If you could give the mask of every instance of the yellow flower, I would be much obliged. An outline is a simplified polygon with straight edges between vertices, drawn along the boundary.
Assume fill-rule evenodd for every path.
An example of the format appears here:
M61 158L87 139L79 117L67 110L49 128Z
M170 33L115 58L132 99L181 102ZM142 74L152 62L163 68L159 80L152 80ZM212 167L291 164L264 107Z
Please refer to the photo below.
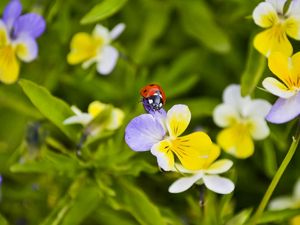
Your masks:
M268 60L269 69L276 75L279 80L272 77L268 77L264 79L263 84L264 88L274 95L278 96L278 99L272 107L266 118L269 121L273 123L284 123L289 121L297 117L300 113L300 52L296 53L291 57L289 57L284 54L280 52L276 52L271 54Z
M77 107L73 106L71 108L72 110L76 115L70 117L65 120L64 119L64 124L80 124L84 126L86 126L91 125L91 124L95 118L106 110L110 106L99 101L95 101L91 103L90 103L88 107L88 112L86 113L82 113ZM96 121L94 122L97 124L93 124L91 131L90 129L90 133L91 135L95 135L98 133L103 130L113 130L117 129L122 125L124 117L124 113L121 109L117 108L114 107L111 111L110 115L108 116L106 120L101 121L101 124Z
M151 150L151 153L157 157L158 166L166 171L173 170L175 163L175 155L186 169L195 170L203 168L207 164L207 160L213 149L213 144L209 136L203 132L196 132L183 136L180 135L186 130L191 118L191 113L186 105L174 105L167 113L163 110L150 114L143 114L133 119L127 126L125 132L125 140L129 147L135 151L146 151Z
M67 57L68 64L74 64L83 63L82 66L84 69L88 68L91 64L96 63L98 72L105 75L110 73L114 68L118 58L119 54L117 50L112 46L111 47L111 42L119 36L125 28L125 24L119 24L110 31L105 27L98 24L95 28L92 34L82 32L75 34L71 41L70 46L71 50Z
M217 143L227 152L239 158L245 158L251 156L254 151L254 144L252 139L259 140L266 138L269 134L269 129L264 118L270 110L271 106L267 101L258 99L252 101L249 96L241 97L239 85L230 85L224 90L223 97L224 103L219 105L214 109L213 116L214 122L219 126L225 128L217 135Z
M231 160L223 159L215 161L220 154L220 149L217 145L213 144L211 151L208 157L202 167L197 170L188 170L180 165L176 164L174 171L178 171L184 174L188 175L187 176L177 179L169 188L169 192L174 193L179 193L184 191L191 187L194 183L201 184L203 183L207 188L217 193L222 194L227 194L233 191L234 187L233 182L226 178L221 177L217 174L221 174L227 171L232 167L233 163ZM192 176L188 176L190 174Z
M266 0L265 2L261 2L254 10L252 15L255 23L259 26L267 29L256 35L254 39L254 46L259 52L268 57L272 52L278 51L282 52L287 55L291 55L293 51L292 45L291 44L287 37L287 35L297 40L300 40L300 16L299 18L300 6L299 1L292 0L286 13L283 11L286 0Z

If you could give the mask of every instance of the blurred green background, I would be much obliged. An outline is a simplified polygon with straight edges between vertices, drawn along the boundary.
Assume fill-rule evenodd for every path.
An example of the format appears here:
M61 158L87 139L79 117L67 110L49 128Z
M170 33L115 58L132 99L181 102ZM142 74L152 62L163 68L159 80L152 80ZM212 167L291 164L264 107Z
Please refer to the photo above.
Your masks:
M172 224L241 224L259 203L288 148L294 123L283 125L270 125L271 135L265 140L256 143L255 154L246 160L237 160L223 153L224 158L230 158L236 163L228 175L236 182L234 194L223 196L205 191L205 208L198 207L199 192L196 187L177 195L168 193L168 188L177 175L159 171L154 157L149 153L136 153L129 149L124 140L124 128L132 118L143 112L139 94L139 89L149 83L159 83L167 94L166 110L175 104L187 104L192 112L191 131L200 127L214 139L220 130L213 122L211 117L214 107L221 102L223 89L231 83L240 83L243 75L244 92L274 102L275 98L259 89L263 77L270 74L267 68L257 73L258 62L266 63L252 48L252 37L260 30L251 19L252 11L260 1L230 0L111 0L101 1L55 0L22 0L23 12L39 12L45 17L47 24L46 32L39 38L39 58L30 64L22 64L20 77L35 82L21 82L24 92L19 83L11 85L0 84L0 173L2 177L0 204L0 224L29 225L33 224L74 225L78 224L129 225L140 224L149 225ZM126 30L113 44L122 53L117 66L109 76L98 75L94 66L84 71L80 65L68 66L66 59L71 38L77 32L91 32L96 24L100 23L110 29L120 22L126 23ZM124 124L118 131L88 140L83 147L83 157L76 156L76 147L83 128L75 125L62 128L58 125L54 113L62 109L61 115L71 115L67 106L76 105L83 111L87 110L88 103L97 100L121 108L126 114ZM298 151L275 192L275 195L290 194L299 175L300 156ZM298 209L281 212L281 220L272 213L264 215L262 222L270 224L287 224L290 217L300 213ZM38 103L32 105L27 92L33 93ZM4 10L7 0L0 1L0 12ZM247 69L247 63L251 57L255 59ZM96 6L96 15L88 12ZM66 103L58 102L53 96L61 99Z

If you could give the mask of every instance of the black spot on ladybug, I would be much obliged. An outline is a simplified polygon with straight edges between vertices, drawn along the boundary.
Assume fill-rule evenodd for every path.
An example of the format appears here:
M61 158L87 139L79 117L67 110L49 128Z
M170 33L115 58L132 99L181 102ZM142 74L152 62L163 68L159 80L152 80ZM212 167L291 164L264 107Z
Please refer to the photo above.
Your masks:
M155 84L151 84L148 86L155 86Z
M147 92L146 88L144 91L143 89L143 93L146 93Z

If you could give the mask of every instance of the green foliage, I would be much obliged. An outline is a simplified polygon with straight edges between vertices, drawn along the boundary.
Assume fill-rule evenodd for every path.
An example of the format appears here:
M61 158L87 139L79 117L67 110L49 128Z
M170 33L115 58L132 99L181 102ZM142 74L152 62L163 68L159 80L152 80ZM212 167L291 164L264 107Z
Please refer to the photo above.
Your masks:
M80 23L82 24L86 24L95 22L106 19L107 18L111 16L117 12L124 6L127 1L128 0L105 0L100 3L96 5L81 19Z
M222 101L222 92L228 84L241 82L243 95L260 96L274 102L269 95L260 89L261 81L267 74L266 58L258 53L252 46L253 39L251 35L258 32L249 16L260 1L214 0L210 1L192 0L103 0L77 1L47 0L39 1L21 0L25 12L33 11L41 13L45 17L47 24L46 32L38 39L39 57L33 62L21 64L20 78L17 84L9 85L0 84L0 174L3 179L0 189L0 224L85 225L233 225L245 224L259 203L271 179L274 175L291 141L291 134L295 126L293 122L287 125L270 126L271 134L269 138L255 143L255 153L250 159L234 160L234 169L225 175L235 181L236 188L233 194L221 196L206 189L204 193L204 206L199 205L199 189L197 185L182 194L170 194L167 189L177 176L160 170L155 159L149 152L134 152L125 144L124 131L129 121L138 115L144 113L139 94L140 88L150 83L158 83L163 87L167 97L165 109L169 109L175 104L187 104L192 114L189 130L200 129L208 133L214 143L220 128L213 124L212 116L214 108ZM98 74L94 64L85 70L79 65L68 65L67 58L72 38L78 32L91 32L98 22L110 29L120 22L126 25L125 31L112 44L119 52L118 62L111 74L105 76ZM63 120L75 115L70 106L75 105L83 112L87 112L89 103L97 100L109 105L85 126L80 124L64 125ZM266 211L259 220L259 224L287 224L289 220L300 213L299 209L278 211ZM287 169L284 180L280 183L274 195L287 195L292 193L292 188L299 175L300 164L298 159ZM115 106L119 108L126 114L123 123L118 129L104 129L95 135L91 134L95 127L107 123ZM8 0L0 1L0 9L2 13ZM221 157L230 158L228 154L222 152ZM298 150L295 159L300 158Z

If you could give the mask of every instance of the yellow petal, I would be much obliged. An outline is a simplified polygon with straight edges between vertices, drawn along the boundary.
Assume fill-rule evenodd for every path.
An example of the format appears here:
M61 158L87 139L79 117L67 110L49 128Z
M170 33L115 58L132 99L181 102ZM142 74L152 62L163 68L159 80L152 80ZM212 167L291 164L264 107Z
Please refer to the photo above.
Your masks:
M285 20L284 24L286 31L287 34L291 37L297 40L300 40L300 18L298 17L290 17Z
M279 79L283 81L286 86L289 87L290 85L290 81L292 66L292 62L289 57L281 52L275 52L271 54L270 55L268 59L268 64L269 68Z
M3 25L0 21L0 48L8 44L8 37L7 32L5 26L6 25Z
M173 153L171 149L171 142L168 140L164 140L152 146L151 151L151 153L157 157L157 160L159 167L166 171L170 171L170 170L174 169L174 157Z
M189 123L191 118L191 114L188 107L186 105L182 105L178 104L179 105L174 105L167 113L167 120L166 125L167 123L167 128L171 137L177 137L183 133L187 127Z
M284 53L284 54L289 56L292 54L293 48L286 35L283 27L279 24L279 25L274 26L256 35L254 39L254 46L259 52L268 57L272 52L274 52L278 51Z
M236 124L236 125L225 129L220 132L217 137L217 142L220 146L222 149L238 158L246 158L252 155L254 151L254 144L252 140L249 132L247 126L240 124Z
M300 52L297 53L292 56L292 62L293 66L292 70L291 77L292 86L300 88Z
M102 41L100 38L96 38L86 33L78 33L72 38L70 46L71 50L71 51L68 55L67 59L69 64L76 64L90 59L96 56L98 48L101 46Z
M107 106L107 104L105 104L99 101L93 101L93 102L89 104L88 109L88 113L94 117L95 117L104 110Z
M217 153L215 148L213 148L211 140L209 136L203 132L194 132L194 133L181 137L175 139L171 141L171 149L175 154L186 169L194 170L198 170L202 168L206 165L207 160L213 159ZM214 154L210 155L213 150Z
M17 80L19 73L19 64L16 58L15 53L12 46L9 45L1 48L0 49L0 81L2 81L4 83L9 84L13 83Z

